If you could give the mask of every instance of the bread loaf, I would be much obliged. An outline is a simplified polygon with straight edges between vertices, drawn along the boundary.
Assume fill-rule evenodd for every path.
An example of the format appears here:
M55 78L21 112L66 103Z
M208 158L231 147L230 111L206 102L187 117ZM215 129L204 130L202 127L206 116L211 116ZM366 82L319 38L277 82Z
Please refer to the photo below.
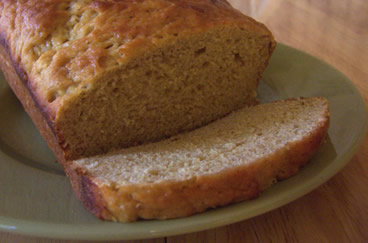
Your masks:
M311 98L291 99L242 109L199 129L155 143L120 150L106 154L82 159L70 162L67 171L76 194L88 209L100 218L117 221L134 221L140 218L149 219L163 219L187 216L212 208L256 197L277 180L287 178L297 173L300 167L306 164L324 140L329 124L329 110L327 101L323 98Z
M126 147L157 140L201 126L255 101L257 84L275 46L273 36L265 26L235 10L224 0L124 0L116 1L70 0L66 1L54 0L0 0L0 7L0 65L9 83L60 162L103 153L114 148Z

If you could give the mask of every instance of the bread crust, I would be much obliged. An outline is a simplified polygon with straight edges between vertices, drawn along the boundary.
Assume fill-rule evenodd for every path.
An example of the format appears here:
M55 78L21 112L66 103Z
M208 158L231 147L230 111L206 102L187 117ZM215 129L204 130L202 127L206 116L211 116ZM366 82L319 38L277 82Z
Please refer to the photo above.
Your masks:
M0 67L7 80L9 85L15 94L22 104L25 110L31 118L36 127L39 131L46 142L55 155L58 161L64 166L65 164L65 158L63 150L60 147L57 139L55 133L50 125L50 123L43 114L43 113L36 101L32 95L32 92L28 88L24 80L26 80L26 76L16 64L12 60L5 45L0 45Z
M33 96L52 121L57 118L57 114L62 102L48 102L49 97L46 93L52 91L64 91L79 82L81 86L85 84L82 80L89 82L102 73L108 70L99 63L101 58L110 58L119 63L124 63L132 58L148 51L154 46L159 46L167 42L171 34L179 34L183 37L194 33L205 32L215 26L237 25L243 28L247 28L273 40L271 32L262 24L232 8L225 0L180 0L176 1L160 0L132 1L63 1L57 0L45 1L31 0L23 2L15 0L2 0L0 22L1 42L6 44L18 70L27 75L28 87L32 90ZM86 13L87 22L81 24L80 28L86 28L91 23L95 29L82 33L75 33L79 38L68 29L69 18L72 18L74 13L70 11L74 7L79 15ZM121 46L118 53L112 54L101 45L110 39L114 39L114 44ZM63 92L59 99L65 99L69 94ZM130 16L140 20L125 20ZM276 43L271 41L271 53ZM148 14L154 10L159 10L154 14ZM46 46L41 50L37 50L39 46ZM64 30L71 33L60 34ZM178 19L178 15L187 17ZM114 17L114 22L109 18Z
M108 219L113 218L111 214L108 210L102 197L100 193L100 190L97 185L92 182L92 178L82 170L78 168L70 167L65 167L65 171L70 180L73 187L75 193L78 199L83 202L83 205L92 213L96 216L101 219ZM96 205L100 205L97 208Z
M216 174L206 175L183 181L167 181L158 183L120 186L103 184L73 164L67 168L73 187L78 197L91 212L100 218L114 221L127 222L135 221L139 219L165 219L189 216L213 208L258 197L261 193L276 181L286 179L296 174L311 158L323 142L329 125L329 113L327 112L317 128L305 138L287 144L281 149L266 158L262 158L250 164L224 170Z

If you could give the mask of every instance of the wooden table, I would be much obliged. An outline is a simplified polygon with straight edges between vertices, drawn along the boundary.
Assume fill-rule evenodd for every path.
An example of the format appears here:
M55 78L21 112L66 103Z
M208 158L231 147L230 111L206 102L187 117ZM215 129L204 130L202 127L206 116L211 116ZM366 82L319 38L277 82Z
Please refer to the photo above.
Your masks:
M207 231L158 239L131 242L161 243L166 242L174 243L185 242L301 242L354 242L359 243L368 242L368 141L367 136L360 149L347 166L339 173L326 183L311 193L290 204L261 216L238 223ZM368 0L239 0L230 0L233 6L263 22L272 30L277 40L310 53L329 63L348 76L361 91L366 101L368 100ZM80 242L78 241L50 240L4 233L0 233L0 242Z

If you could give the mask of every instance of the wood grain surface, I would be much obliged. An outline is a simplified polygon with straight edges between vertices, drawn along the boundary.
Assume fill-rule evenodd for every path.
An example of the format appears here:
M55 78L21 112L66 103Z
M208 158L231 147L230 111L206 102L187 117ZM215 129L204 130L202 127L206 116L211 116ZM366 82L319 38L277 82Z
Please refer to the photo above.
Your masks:
M368 242L368 142L367 135L361 148L345 168L339 173L322 186L305 196L283 207L263 215L238 223L206 231L178 236L140 241L119 241L122 242L132 242L157 243L164 242L173 243L196 242L288 242L355 242L359 243ZM368 100L368 0L234 0L230 0L233 6L263 22L270 28L278 41L305 51L329 63L349 77L360 90L367 102ZM87 242L85 241L72 241L45 239L24 236L7 233L0 233L0 242L50 242L54 243Z

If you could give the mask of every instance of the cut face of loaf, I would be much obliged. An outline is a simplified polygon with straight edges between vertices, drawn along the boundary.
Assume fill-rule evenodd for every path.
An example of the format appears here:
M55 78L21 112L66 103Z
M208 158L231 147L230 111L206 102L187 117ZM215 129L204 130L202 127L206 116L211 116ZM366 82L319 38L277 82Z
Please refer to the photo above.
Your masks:
M49 130L47 134L55 134L46 139L60 160L78 158L102 153L114 148L125 147L157 140L201 126L255 101L258 82L275 46L275 41L266 27L235 10L225 1L195 0L95 1L41 1L35 0L25 1L3 0L0 9L0 39L9 55L9 60L22 80L16 84L12 79L8 81L30 115L35 120L25 99L32 99L45 121L46 126L38 126L40 131ZM29 97L24 99L24 92L17 92L21 84Z
M66 171L70 178L76 194L88 209L100 218L117 221L133 221L140 218L149 219L163 219L187 216L215 207L256 197L264 190L277 180L287 178L297 173L300 167L306 164L326 137L329 121L329 110L327 101L322 97L285 100L242 109L222 119L188 133L182 134L160 142L124 149L104 155L77 160L69 163Z

